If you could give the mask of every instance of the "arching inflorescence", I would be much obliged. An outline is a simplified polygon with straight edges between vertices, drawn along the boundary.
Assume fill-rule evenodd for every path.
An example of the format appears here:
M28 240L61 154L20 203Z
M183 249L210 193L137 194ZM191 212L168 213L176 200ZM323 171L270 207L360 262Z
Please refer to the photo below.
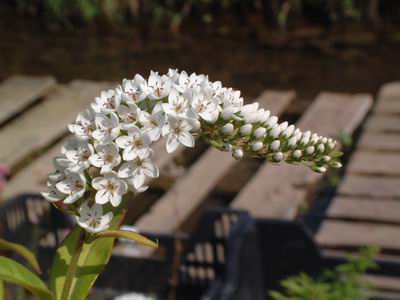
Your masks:
M113 210L121 204L123 196L130 192L139 193L147 190L146 177L154 178L159 176L159 171L152 159L153 152L152 145L162 137L166 138L166 152L171 153L181 145L192 148L195 144L194 135L202 137L219 150L232 152L233 158L240 159L245 155L263 158L274 163L285 162L303 164L318 172L325 172L328 167L338 168L342 165L337 160L341 153L335 150L336 142L329 138L319 136L309 131L303 132L286 122L278 123L278 118L255 103L245 105L239 91L223 87L220 81L211 82L206 75L189 74L170 69L167 74L161 75L153 71L147 79L137 74L132 80L124 79L120 85L114 89L102 92L88 108L77 116L75 123L68 126L69 130L74 136L61 148L61 155L54 159L55 172L48 176L48 191L41 194L50 202L63 202L76 216L78 224L89 232L94 233L108 229L113 216Z

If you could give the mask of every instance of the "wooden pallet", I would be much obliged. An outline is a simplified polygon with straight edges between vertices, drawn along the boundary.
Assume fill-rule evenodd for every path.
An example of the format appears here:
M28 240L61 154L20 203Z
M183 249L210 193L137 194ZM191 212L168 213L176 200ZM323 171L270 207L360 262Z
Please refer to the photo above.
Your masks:
M379 93L378 100L371 115L363 128L357 147L350 160L345 177L338 189L338 194L332 201L326 213L326 217L316 235L317 242L325 249L335 249L342 253L369 245L376 245L381 247L383 255L390 254L398 258L400 254L400 137L400 82L384 85ZM394 285L400 286L399 278L373 277L369 279L373 284L383 290L393 290Z

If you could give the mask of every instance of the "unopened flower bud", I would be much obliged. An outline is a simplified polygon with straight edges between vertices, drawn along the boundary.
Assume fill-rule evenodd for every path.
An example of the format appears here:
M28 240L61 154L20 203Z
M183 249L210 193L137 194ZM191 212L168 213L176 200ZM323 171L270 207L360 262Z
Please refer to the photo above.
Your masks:
M293 158L298 159L302 156L302 154L301 150L298 150L298 149L292 152L294 153L292 154Z
M330 161L331 159L331 157L329 156L323 156L321 159L322 162L326 163Z
M283 132L282 135L286 138L287 138L291 137L293 133L295 128L294 125L292 125L288 126Z
M256 129L253 134L255 138L259 139L260 138L264 137L264 136L266 132L266 128L262 127L260 127Z
M221 129L221 132L225 135L231 135L233 133L234 127L231 123L229 123L225 124Z
M245 123L249 123L247 124L253 123L257 121L257 112L252 112L254 113L250 113L246 115L245 115L243 119L244 119Z
M282 123L279 125L279 127L281 132L283 132L288 126L288 122L286 121Z
M273 151L277 151L279 149L280 145L280 140L274 140L270 145L270 149Z
M263 109L262 113L260 113L258 120L261 123L265 123L268 119L270 115L270 111L269 110L265 111Z
M233 112L233 107L231 106L226 107L228 108L223 109L221 113L221 117L225 120L227 120L231 119Z
M197 120L192 120L192 124L191 124L193 127L191 131L193 132L197 132L199 131L201 127L201 123Z
M272 158L273 162L279 163L278 162L282 161L283 157L283 153L281 152L276 152L278 153L274 153Z
M318 141L319 138L318 135L314 134L311 136L310 143L311 145L315 145Z
M319 144L316 149L318 153L323 153L325 150L325 148L323 144Z
M314 166L313 165L312 170L318 173L325 173L327 171L325 167L321 166L320 167L316 166Z
M279 126L276 126L270 131L269 136L275 139L278 138L281 132L281 130Z
M306 148L306 154L309 155L314 153L315 149L313 146L310 146Z
M293 148L297 146L297 138L298 137L295 136L291 137L288 141L288 146L291 148Z
M242 158L243 156L243 150L240 148L236 148L232 153L233 158L234 158L238 160Z
M263 147L263 143L260 141L255 141L257 142L253 143L252 148L252 150L256 152L260 151Z
M252 129L252 125L250 124L246 124L244 125L240 128L240 132L242 136L247 136L251 133Z
M232 150L232 145L228 143L225 143L223 146L222 151L229 152L233 151Z
M342 164L341 163L336 161L331 161L329 165L334 168L341 168L342 166Z
M266 122L265 124L267 128L273 128L277 123L278 119L279 118L275 116L271 116Z

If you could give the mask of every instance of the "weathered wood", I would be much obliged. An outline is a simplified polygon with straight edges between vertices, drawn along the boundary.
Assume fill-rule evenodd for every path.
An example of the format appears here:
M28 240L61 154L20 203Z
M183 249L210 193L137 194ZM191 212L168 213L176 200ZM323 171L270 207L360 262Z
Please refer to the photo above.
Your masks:
M399 115L400 113L400 95L395 99L381 99L376 105L374 109L374 113L378 113L392 115Z
M393 100L400 99L400 82L393 82L385 84L380 88L378 95L378 101L387 99L389 100Z
M29 76L16 75L9 78L0 84L0 124L9 119L14 115L25 108L34 101L45 95L51 88L55 86L56 82L54 78L49 76L37 77L38 76L33 77Z
M400 133L400 117L380 114L372 114L367 120L365 124L364 129L368 131L389 132Z
M372 221L392 223L400 223L400 200L373 198L361 198L341 196L336 196L333 200L327 211L327 216L331 218L353 219L355 220Z
M352 174L346 175L339 188L339 193L343 195L364 197L387 198L400 198L400 189L399 178L392 178L377 176L364 176Z
M33 108L15 121L10 123L0 131L0 162L5 164L12 168L25 159L32 153L50 145L55 140L59 138L67 132L67 124L73 120L79 112L86 108L95 96L99 94L101 90L111 86L111 84L101 83L103 84L86 81L74 81L67 87L60 87L50 95L46 99L41 105Z
M400 294L400 280L398 277L375 275L370 274L365 276L366 282L372 286L375 289L383 290L388 291L399 292ZM394 298L386 298L388 299L398 299L400 298L396 298L392 297ZM397 294L397 297L400 297L400 295Z
M349 173L358 174L383 175L400 175L400 153L391 153L375 152L363 151L359 150L354 153L351 159L347 170Z
M385 249L386 250L400 250L400 239L398 238L400 235L400 226L390 225L385 225L373 223L355 222L341 221L325 220L322 224L316 235L317 242L324 247L330 248L349 247L347 248L361 247L369 245L376 245Z
M395 151L400 152L400 134L391 133L375 132L369 132L367 131L363 133L358 142L357 148L363 150L370 150Z
M306 194L306 186L317 182L321 175L313 172L304 166L282 165L278 169L267 163L264 164L241 191L231 204L232 207L247 210L254 216L258 217L281 218L291 219L296 215L299 207L304 201ZM304 130L310 130L315 131L322 135L331 136L335 136L341 128L351 134L359 125L368 111L372 103L372 98L367 95L356 95L352 96L348 95L328 93L321 93L317 98L312 105L304 114L298 122L297 126Z
M228 153L221 152L211 147L191 167L185 176L180 180L160 199L151 208L149 212L141 217L136 223L139 230L150 232L170 233L179 228L183 222L189 218L201 204L203 200L221 178L236 162ZM291 101L294 97L294 93L267 92L262 94L258 100L261 106L271 109L272 112L279 115Z

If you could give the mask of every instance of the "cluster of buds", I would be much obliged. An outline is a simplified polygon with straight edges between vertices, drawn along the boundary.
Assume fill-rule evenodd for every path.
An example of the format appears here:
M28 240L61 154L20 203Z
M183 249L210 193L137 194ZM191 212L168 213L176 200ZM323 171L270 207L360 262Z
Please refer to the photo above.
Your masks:
M162 137L166 138L166 151L170 153L176 150L179 146L194 147L196 134L202 137L219 150L231 151L234 158L239 159L245 155L261 157L275 163L282 161L305 164L318 172L325 172L327 167L341 167L337 160L340 155L335 149L335 142L330 139L306 132L302 132L286 122L279 124L277 116L271 116L269 111L258 108L258 103L244 105L239 91L223 87L220 81L210 82L207 75L190 74L170 69L167 74L161 75L153 71L147 79L139 75L130 80L124 79L121 85L112 90L104 91L91 104L89 108L78 115L75 122L67 127L74 136L62 148L60 156L54 159L55 172L48 176L48 191L41 194L50 202L60 202L76 215L77 223L89 232L98 232L108 229L113 218L113 211L121 205L123 197L131 193L139 193L147 190L146 177L154 178L159 176L159 171L152 159L152 145Z
M289 125L288 122L278 123L278 117L270 115L270 112L258 107L258 103L244 105L240 111L235 114L229 109L221 111L221 118L216 124L208 125L207 131L204 135L217 149L228 151L232 151L233 158L240 159L245 155L262 158L266 159L274 163L279 163L282 161L293 164L300 163L309 167L316 172L323 173L327 171L327 167L340 168L341 165L337 158L341 156L341 152L335 150L336 142L330 138L322 137L308 131L302 132L293 125Z

